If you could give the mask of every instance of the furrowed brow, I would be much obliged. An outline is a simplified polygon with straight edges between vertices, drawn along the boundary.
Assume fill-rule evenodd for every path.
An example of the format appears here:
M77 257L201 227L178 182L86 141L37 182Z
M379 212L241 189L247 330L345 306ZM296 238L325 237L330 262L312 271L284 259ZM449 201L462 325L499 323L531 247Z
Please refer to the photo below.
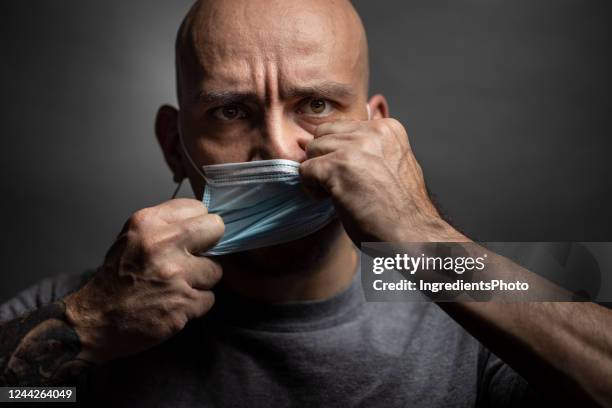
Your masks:
M297 87L291 88L284 92L284 96L288 98L295 97L315 97L345 100L352 100L356 98L356 94L350 86L344 84L333 82L326 82L310 86Z
M228 105L240 103L255 102L258 100L257 95L247 92L221 91L203 91L196 94L196 101L202 103L209 104Z
M350 101L356 98L356 94L352 87L344 84L333 82L326 82L309 86L292 87L282 93L284 98L303 98L312 97L333 99ZM202 91L195 94L195 101L199 103L222 105L227 105L241 103L257 103L259 99L255 93L247 92L223 91Z

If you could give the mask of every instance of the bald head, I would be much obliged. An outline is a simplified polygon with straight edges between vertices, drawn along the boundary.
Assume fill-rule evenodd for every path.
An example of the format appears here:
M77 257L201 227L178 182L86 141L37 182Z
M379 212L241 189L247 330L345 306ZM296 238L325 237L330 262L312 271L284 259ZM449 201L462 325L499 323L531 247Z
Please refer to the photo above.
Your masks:
M232 84L233 86L247 88L243 82L250 81L261 87L262 96L268 99L283 95L271 95L277 87L283 92L283 78L301 81L306 85L327 74L327 82L347 83L347 76L358 83L362 91L367 94L368 80L368 57L366 36L360 18L348 0L200 0L194 4L185 18L177 35L176 48L177 87L180 104L192 100L205 90L206 85L214 86L214 82ZM335 77L344 76L343 81L334 81Z
M377 111L376 95L368 101L368 53L365 32L361 21L349 0L200 0L193 5L180 27L176 43L177 88L179 108L165 107L159 111L156 127L166 158L178 179L185 173L191 180L193 175L189 162L177 147L178 134L197 165L281 158L299 162L305 160L306 145L313 139L316 127L325 122L343 120L368 120L367 103L374 116ZM195 176L193 180L196 193L203 191Z
M286 159L302 163L306 158L307 145L313 140L317 126L327 122L343 120L367 120L369 110L373 118L384 117L387 111L385 98L377 94L368 99L368 57L366 37L361 20L348 0L201 0L194 4L182 23L176 41L176 57L179 110L167 105L160 108L156 121L156 132L165 157L177 181L187 176L197 197L203 197L204 181L197 168L202 165L272 159ZM280 253L273 249L242 253L247 265L265 265L265 269L286 271L286 264L299 258L304 260L303 249L308 248L314 262L330 249L342 230L338 221L332 226L283 248Z

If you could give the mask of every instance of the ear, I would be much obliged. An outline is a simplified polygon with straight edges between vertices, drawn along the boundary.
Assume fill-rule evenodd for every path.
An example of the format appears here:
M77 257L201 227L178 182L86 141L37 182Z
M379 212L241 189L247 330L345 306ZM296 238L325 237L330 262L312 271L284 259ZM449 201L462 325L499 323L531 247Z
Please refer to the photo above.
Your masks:
M380 119L389 117L389 109L388 104L384 96L380 94L376 94L369 99L368 104L370 108L372 115L371 119Z
M167 105L163 105L158 110L155 122L155 133L159 144L162 150L165 159L173 174L174 181L178 183L185 178L185 173L182 161L182 155L180 149L178 130L178 111L174 107Z

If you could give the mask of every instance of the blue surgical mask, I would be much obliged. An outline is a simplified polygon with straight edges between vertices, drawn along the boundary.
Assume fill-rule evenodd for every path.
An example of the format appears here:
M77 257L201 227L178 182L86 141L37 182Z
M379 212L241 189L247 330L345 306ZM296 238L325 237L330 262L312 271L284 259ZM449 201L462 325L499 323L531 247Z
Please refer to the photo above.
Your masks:
M335 217L335 211L330 199L317 200L311 197L303 190L299 177L299 163L287 160L265 160L240 163L235 163L203 166L202 171L206 179L203 201L209 212L220 215L225 224L225 233L215 247L206 252L205 255L220 255L271 246L296 240L316 232L331 222Z
M299 176L299 163L288 160L269 160L211 165L200 167L196 166L184 146L182 135L179 133L180 142L187 158L206 182L203 201L209 212L219 215L225 223L225 232L218 243L202 255L222 255L280 244L300 239L319 230L331 222L336 217L331 199L318 200L311 197L303 190Z
M206 182L203 201L209 212L221 216L225 224L225 232L218 243L202 255L222 255L276 245L300 239L320 230L334 220L336 216L331 199L314 199L305 192L300 182L298 162L281 159L210 165L199 168L190 156L185 147L179 124L179 139L185 155ZM367 104L368 119L372 118L370 109Z

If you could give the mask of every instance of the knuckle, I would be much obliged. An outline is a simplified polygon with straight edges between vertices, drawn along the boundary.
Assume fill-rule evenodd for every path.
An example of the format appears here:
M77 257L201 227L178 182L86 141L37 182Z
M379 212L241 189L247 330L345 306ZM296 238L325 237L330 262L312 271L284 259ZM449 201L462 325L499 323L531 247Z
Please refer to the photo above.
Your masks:
M196 223L190 222L185 222L178 224L173 225L173 231L170 240L174 242L185 236L189 236L197 232L197 228Z
M145 208L137 211L131 215L128 222L130 230L141 230L149 221L151 216L152 210L149 208Z
M390 130L397 131L403 129L403 125L396 119L394 118L387 118L386 121L387 124L390 129Z
M377 120L371 121L370 127L371 126L376 132L381 133L385 133L386 131L385 119L379 119L381 120Z
M222 217L217 214L210 214L206 217L208 217L210 222L212 232L216 234L221 235L225 232L225 224L223 221Z
M133 246L134 245L139 246L141 241L141 234L138 232L132 229L128 229L124 234L124 238L127 242L129 246Z
M384 136L388 137L392 137L395 133L394 125L392 125L389 121L385 120L385 122L383 122L382 132Z
M214 304L215 300L215 296L213 292L209 291L208 291L203 294L202 299L202 307L204 311L207 311L211 309Z
M205 215L207 212L207 210L205 206L203 206L201 201L191 198L177 198L179 199L174 199L177 200L181 205L199 210L201 210Z
M184 313L174 311L169 314L167 323L169 327L172 332L177 332L182 330L185 326L187 322L187 319Z
M393 118L389 118L388 120L388 124L390 131L390 135L394 136L394 137L406 142L407 145L409 143L408 136L407 132L402 123L398 121L399 120Z
M159 278L163 280L171 280L174 276L170 270L162 268L157 268L155 272L156 276Z
M222 277L223 273L222 267L218 264L214 262L210 262L209 271L208 270L209 279L214 282L218 282Z
M155 272L158 277L164 280L170 280L175 277L182 273L182 267L178 263L170 261L165 260L161 261L155 261Z
M140 235L138 239L138 243L139 249L142 254L145 258L154 258L159 252L159 245L153 237L145 236Z

